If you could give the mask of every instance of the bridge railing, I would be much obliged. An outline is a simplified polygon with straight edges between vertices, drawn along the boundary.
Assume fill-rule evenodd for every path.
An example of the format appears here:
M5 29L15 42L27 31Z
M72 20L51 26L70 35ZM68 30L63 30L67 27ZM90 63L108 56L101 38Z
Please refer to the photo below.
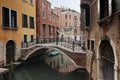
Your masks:
M37 44L50 44L59 45L72 50L75 51L76 51L77 47L79 49L81 49L81 42L80 41L76 41L68 37L63 38L59 38L57 37L55 38L39 38L35 39L32 41L26 42L22 42L22 48L28 48Z
M22 40L21 45L21 47L24 48L28 48L35 45L36 43L36 39L32 39L34 40L27 42L23 42Z

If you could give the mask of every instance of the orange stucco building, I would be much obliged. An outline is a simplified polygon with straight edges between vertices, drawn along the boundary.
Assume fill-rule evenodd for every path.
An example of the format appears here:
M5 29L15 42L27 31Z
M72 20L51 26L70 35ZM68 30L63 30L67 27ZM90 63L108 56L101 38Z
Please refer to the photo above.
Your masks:
M36 6L36 0L3 0L1 1L0 2L0 25L1 23L0 28L1 26L0 31L0 36L1 34L0 39L0 62L4 64L8 64L12 61L15 61L21 58L21 42L26 42L31 41L35 38L36 38L36 9L35 10Z

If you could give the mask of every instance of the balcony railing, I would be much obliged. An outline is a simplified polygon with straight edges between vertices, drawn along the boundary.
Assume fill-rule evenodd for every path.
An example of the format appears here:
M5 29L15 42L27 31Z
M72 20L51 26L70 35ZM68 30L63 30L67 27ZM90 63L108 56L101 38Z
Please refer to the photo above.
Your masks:
M36 39L32 40L34 41L24 42L22 40L21 44L22 48L28 48L35 45L36 43Z
M90 5L90 0L81 0L81 5L84 4Z

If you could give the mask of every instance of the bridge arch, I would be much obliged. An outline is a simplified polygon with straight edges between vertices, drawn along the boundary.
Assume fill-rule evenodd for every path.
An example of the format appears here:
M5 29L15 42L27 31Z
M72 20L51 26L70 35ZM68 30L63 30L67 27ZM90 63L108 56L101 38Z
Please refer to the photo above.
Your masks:
M23 58L21 59L26 60L29 58L40 55L44 54L47 49L48 51L48 48L44 47L41 47L37 48L32 51ZM40 52L40 53L39 54L39 52Z
M79 67L72 58L67 55L58 48L53 46L50 46L46 47L41 47L37 48L31 52L27 55L26 56L26 57L22 59L25 60L38 56L43 55L45 52L46 54L46 51L50 49L51 50L56 50L65 56L71 61L72 61L73 64L77 67Z

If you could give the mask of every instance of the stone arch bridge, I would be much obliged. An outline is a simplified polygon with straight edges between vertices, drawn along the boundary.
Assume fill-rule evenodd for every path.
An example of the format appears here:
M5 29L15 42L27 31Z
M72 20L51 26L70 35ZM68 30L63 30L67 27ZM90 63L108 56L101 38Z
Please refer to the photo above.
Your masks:
M85 68L86 62L86 52L83 51L80 46L76 45L75 44L71 46L71 43L65 42L58 42L56 45L56 42L48 43L38 43L34 42L36 43L29 43L31 44L25 43L27 44L23 43L25 44L22 43L22 48L21 55L23 60L27 60L28 58L42 55L49 49L54 48L66 55L75 62L77 66L81 68ZM74 45L74 50L73 48Z

